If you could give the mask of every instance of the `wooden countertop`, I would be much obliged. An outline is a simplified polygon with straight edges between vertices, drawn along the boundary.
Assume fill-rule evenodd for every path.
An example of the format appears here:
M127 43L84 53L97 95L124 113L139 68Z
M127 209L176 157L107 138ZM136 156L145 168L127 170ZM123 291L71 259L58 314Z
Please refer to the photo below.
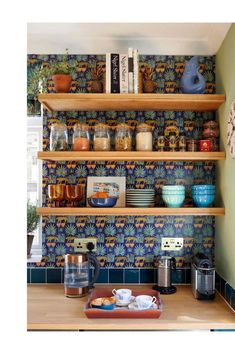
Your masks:
M28 330L171 330L216 329L235 329L235 314L217 293L214 301L200 301L195 299L192 294L190 286L185 285L177 286L177 292L172 295L160 295L163 302L163 313L159 319L88 319L83 312L83 308L84 304L87 300L88 296L81 298L65 298L63 285L54 284L46 285L31 285L28 285ZM128 288L149 289L150 286L128 286ZM109 285L105 289L114 287ZM98 286L95 288L101 288L105 286ZM116 284L115 288L121 287Z

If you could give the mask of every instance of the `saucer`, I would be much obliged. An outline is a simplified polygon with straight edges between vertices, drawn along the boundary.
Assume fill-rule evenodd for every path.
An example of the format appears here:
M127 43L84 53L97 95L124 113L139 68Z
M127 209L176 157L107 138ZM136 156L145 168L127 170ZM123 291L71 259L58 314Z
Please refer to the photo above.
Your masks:
M133 296L132 295L129 301L124 301L116 300L116 306L123 307L130 305L134 300L136 298Z
M158 306L154 303L151 305L152 306L146 309L140 309L137 304L136 302L133 302L128 305L129 310L140 311L148 310L152 309L150 310L154 309L158 309Z

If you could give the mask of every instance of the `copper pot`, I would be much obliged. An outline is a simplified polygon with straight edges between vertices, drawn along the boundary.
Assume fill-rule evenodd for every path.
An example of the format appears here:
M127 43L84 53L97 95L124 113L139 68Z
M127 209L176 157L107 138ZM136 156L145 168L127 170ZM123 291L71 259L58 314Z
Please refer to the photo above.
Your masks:
M70 91L72 79L73 78L69 75L61 74L57 74L52 76L52 79L54 83L55 89L57 93L67 93Z

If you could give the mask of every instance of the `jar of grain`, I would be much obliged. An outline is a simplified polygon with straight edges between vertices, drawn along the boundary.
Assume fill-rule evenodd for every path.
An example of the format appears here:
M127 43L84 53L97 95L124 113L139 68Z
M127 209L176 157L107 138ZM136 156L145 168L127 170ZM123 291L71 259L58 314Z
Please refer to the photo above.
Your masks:
M95 126L94 137L94 151L110 151L111 149L111 143L109 127L108 125L99 123Z
M77 123L79 124L75 124L73 128L73 150L76 151L89 151L90 149L90 141L89 126L85 124L83 124Z
M143 123L142 123L138 125L136 129L136 150L139 151L152 151L153 139L152 132L152 128L150 125Z
M132 144L131 127L124 123L122 124L117 125L115 135L115 150L118 151L131 151L132 149Z
M56 123L51 125L50 140L50 150L53 151L64 151L68 150L68 139L67 126L64 124L60 123Z

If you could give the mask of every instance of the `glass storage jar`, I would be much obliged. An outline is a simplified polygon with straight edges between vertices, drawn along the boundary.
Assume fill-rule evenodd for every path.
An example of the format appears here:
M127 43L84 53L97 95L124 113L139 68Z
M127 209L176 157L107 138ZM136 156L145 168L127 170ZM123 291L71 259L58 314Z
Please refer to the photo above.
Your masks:
M64 124L60 123L56 123L51 125L50 140L50 150L53 151L64 151L68 150L68 139L67 126Z
M163 135L159 135L157 139L157 151L164 151L165 149L165 137Z
M143 123L142 123L138 125L136 129L136 150L139 151L152 151L153 139L152 132L152 128L150 125Z
M177 150L177 142L176 133L174 132L170 132L169 135L169 149L172 153L173 152Z
M132 149L132 144L131 127L126 124L123 123L116 126L115 139L115 150L118 151L131 151Z
M94 137L94 151L110 151L111 149L111 143L109 127L108 125L99 123L95 126Z
M82 124L78 123L74 125L73 130L74 130L73 135L73 150L76 151L89 151L90 149L90 141L89 126L85 124Z
M185 135L181 134L179 136L179 151L183 152L186 151L186 139Z

